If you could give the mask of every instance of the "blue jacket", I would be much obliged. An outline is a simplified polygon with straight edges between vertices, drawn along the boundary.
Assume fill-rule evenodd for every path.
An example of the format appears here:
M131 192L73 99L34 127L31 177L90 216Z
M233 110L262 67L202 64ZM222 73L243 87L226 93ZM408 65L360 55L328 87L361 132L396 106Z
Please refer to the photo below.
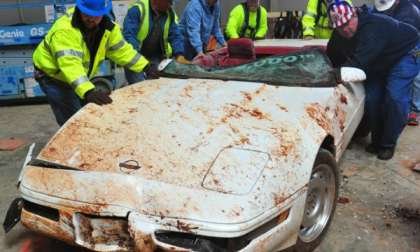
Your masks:
M203 52L203 45L207 45L209 41L211 35L215 36L219 44L224 44L225 42L220 26L220 4L218 0L213 7L208 6L207 0L190 0L185 8L181 18L180 25L180 29L186 40L195 49L196 53Z
M141 46L140 41L137 40L137 35L140 29L140 25L141 15L139 8L134 6L129 9L126 16L124 20L123 29L123 35L126 41L129 43L139 52L141 51ZM172 21L169 31L168 40L172 47L174 56L183 55L184 53L184 44L182 35L179 28L179 25ZM153 15L149 14L149 33L152 29L153 25ZM162 32L164 29L164 25L167 17L161 21ZM150 7L150 14L153 11Z
M377 12L375 9L375 13L381 13L388 15L402 22L407 23L415 27L419 32L420 30L420 13L418 9L415 5L415 4L411 2L408 0L400 0L400 2L396 8L391 11L379 12Z
M419 38L418 33L414 27L405 23L396 20L385 15L369 13L366 8L361 7L358 11L359 20L356 34L350 40L343 37L335 30L327 46L327 54L335 67L342 66L342 65L360 68L369 74L369 72L381 73L385 74L404 56L417 45Z
M420 1L418 0L411 0L411 1L415 6L416 4L416 6L420 11Z

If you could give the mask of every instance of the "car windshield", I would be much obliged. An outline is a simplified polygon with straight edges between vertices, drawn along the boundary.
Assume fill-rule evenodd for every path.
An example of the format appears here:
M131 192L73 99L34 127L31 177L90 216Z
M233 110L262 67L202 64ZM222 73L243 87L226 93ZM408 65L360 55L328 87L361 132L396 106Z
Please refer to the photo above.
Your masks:
M240 65L231 67L213 67L207 68L196 65L179 64L174 60L163 69L163 75L168 77L189 78L204 78L209 79L232 80L256 82L261 82L274 85L291 86L320 87L327 87L336 86L336 76L329 60L325 54L321 49L307 49L309 50L300 51L283 55L276 55L258 59L250 63Z

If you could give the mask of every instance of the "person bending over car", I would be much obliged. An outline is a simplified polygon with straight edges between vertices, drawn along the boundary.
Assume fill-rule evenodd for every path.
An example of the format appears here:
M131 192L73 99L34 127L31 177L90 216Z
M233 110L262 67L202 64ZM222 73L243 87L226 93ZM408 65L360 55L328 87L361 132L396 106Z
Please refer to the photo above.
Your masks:
M226 46L226 42L220 28L220 4L219 0L190 0L185 8L180 21L180 26L181 32L184 37L184 49L186 60L191 60L196 56L203 56L210 41L210 36L213 35L221 46Z
M367 76L365 87L366 93L366 110L371 136L371 144L367 146L366 151L377 155L378 159L387 160L392 158L400 135L407 122L411 92L411 85L420 68L419 47L419 36L417 30L410 25L398 21L387 16L370 13L366 6L359 8L354 8L346 2L336 0L328 7L328 14L335 29L327 46L327 53L334 65L356 67L365 71Z
M190 63L183 57L184 51L183 38L179 30L177 16L172 7L172 0L137 0L129 9L124 20L123 34L125 39L139 52L148 59L155 65L158 65L161 60L174 56L179 63ZM130 84L144 80L148 76L144 76L144 73L139 73L131 70L125 67L125 77Z
M75 8L70 9L65 15L56 20L46 36L36 49L33 55L33 60L35 67L35 77L46 95L57 122L61 126L86 103L92 102L101 105L113 102L108 93L97 90L90 80L98 72L100 63L107 58L136 72L145 71L153 75L154 69L150 67L149 61L139 54L130 44L126 43L118 25L112 22L107 15L112 7L111 0L77 0Z

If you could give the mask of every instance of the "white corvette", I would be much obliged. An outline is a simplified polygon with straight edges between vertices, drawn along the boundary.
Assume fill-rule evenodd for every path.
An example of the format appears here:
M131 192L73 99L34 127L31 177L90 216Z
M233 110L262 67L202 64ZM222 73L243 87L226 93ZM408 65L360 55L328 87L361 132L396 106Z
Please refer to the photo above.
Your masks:
M209 69L168 62L160 68L168 78L150 80L115 91L112 95L113 103L105 106L88 104L67 122L55 135L36 158L23 168L19 186L22 197L12 204L6 223L13 223L19 220L30 229L64 241L96 251L276 251L295 246L298 251L311 251L318 245L327 230L333 215L338 194L339 175L336 163L342 155L362 117L364 106L363 72L357 69L341 69L341 84L336 81L336 72L320 49L301 49L303 45L316 43L325 45L325 41L310 41L271 40L256 42L257 61L236 67ZM291 54L262 57L291 50Z

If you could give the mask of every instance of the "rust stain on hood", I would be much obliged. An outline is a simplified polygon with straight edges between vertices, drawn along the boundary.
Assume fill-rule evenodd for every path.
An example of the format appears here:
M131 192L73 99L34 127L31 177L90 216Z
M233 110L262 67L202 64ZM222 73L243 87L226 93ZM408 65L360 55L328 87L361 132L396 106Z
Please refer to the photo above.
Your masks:
M258 83L240 82L225 82L217 80L179 79L168 79L162 78L114 91L112 104L103 106L88 104L64 125L41 152L38 159L47 161L82 170L116 173L122 173L172 184L194 188L200 188L202 180L220 150L228 146L240 146L270 153L275 159L293 156L292 160L300 159L300 148L295 147L301 143L298 121L303 111L291 111L292 106L300 102L287 96L287 87L276 87ZM305 110L320 124L327 128L329 124L320 104L314 103ZM311 93L306 89L296 89L295 93L303 103ZM139 169L126 169L120 164L134 164ZM281 101L281 109L272 101Z
M324 108L318 103L311 103L311 104L305 107L305 109L307 113L312 119L316 121L317 124L327 132L331 132L331 123L327 116L326 111L327 113L328 107Z

